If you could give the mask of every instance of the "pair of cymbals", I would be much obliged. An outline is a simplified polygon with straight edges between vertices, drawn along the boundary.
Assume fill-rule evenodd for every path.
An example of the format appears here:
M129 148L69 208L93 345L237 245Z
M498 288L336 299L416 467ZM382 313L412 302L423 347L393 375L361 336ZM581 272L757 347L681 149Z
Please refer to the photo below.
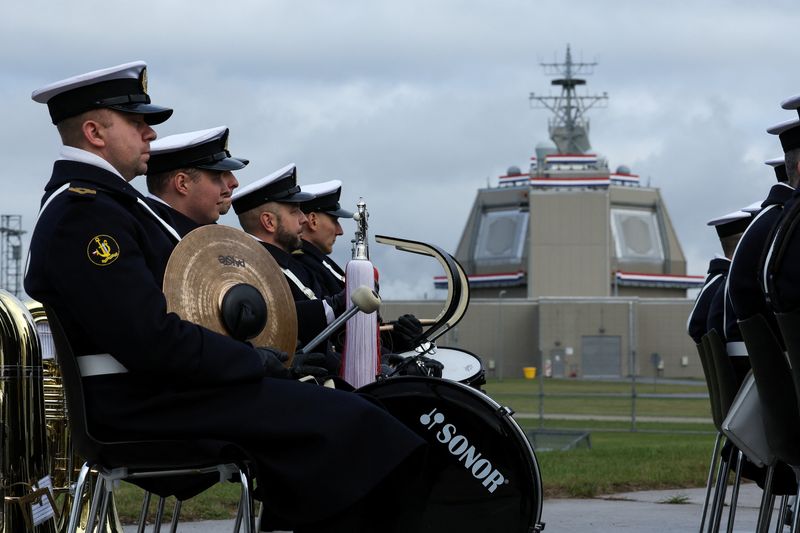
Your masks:
M218 333L246 340L256 346L271 346L292 355L295 351L297 338L297 317L292 294L282 271L273 258L261 244L241 230L221 225L207 225L194 230L185 236L173 250L165 270L163 286L168 312L174 312L183 319L198 324Z

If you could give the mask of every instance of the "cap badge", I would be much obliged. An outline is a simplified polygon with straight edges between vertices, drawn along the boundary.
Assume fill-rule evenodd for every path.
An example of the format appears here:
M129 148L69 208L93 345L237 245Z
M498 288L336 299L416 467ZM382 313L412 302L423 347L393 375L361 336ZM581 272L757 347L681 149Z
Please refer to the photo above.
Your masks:
M98 266L107 266L114 262L118 259L120 253L119 246L113 237L101 234L96 236L91 239L87 246L87 256L92 263Z
M147 84L148 86L147 70L146 66L144 67L143 67L139 77L139 80L144 94L147 94Z

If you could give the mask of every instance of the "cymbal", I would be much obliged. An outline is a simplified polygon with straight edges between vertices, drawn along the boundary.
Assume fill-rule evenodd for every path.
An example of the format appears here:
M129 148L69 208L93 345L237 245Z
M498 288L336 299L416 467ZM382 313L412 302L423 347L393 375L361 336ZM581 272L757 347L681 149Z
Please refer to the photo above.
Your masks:
M297 320L295 306L290 289L282 271L273 258L261 244L241 230L221 225L206 225L191 231L175 247L168 261L164 275L163 290L166 297L168 312L174 312L183 319L198 324L223 335L233 336L229 315L223 313L223 301L228 295L227 306L231 295L248 286L250 295L260 295L266 305L266 324L258 323L246 338L255 346L270 346L286 352L291 358L295 352L297 339Z

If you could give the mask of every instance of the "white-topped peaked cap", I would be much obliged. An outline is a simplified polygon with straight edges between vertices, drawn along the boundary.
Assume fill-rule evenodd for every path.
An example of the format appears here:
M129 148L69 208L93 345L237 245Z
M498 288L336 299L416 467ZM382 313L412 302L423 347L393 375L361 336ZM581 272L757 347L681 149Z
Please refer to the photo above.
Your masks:
M784 121L767 129L767 132L774 135L778 135L784 152L800 147L800 118L795 118L790 120Z
M301 185L301 191L314 195L314 198L302 203L300 207L305 213L316 212L323 212L335 217L342 218L353 218L353 212L342 209L339 201L341 193L342 182L339 180L332 180L324 182L306 185Z
M762 205L763 201L756 201L741 209L743 212L751 214L757 213L762 209Z
M300 188L296 183L296 164L289 164L265 177L238 189L232 194L232 204L234 210L238 215L269 202L292 203L301 203L312 199L313 195L306 192L301 192Z
M721 238L741 233L746 229L752 219L752 214L741 209L715 218L708 221L707 225L715 228L719 237Z
M781 102L781 107L786 110L798 110L798 113L800 113L800 94L789 97Z
M143 115L148 124L152 125L164 122L172 115L172 109L153 105L147 92L147 67L145 61L135 61L75 76L52 83L34 91L31 96L34 101L47 104L52 120L54 124L92 109L109 108L122 112L139 114Z
M788 176L785 164L785 157L780 157L767 160L763 163L773 167L776 177L778 182L784 183L788 182Z
M148 174L152 175L181 168L199 168L212 170L227 171L239 170L245 167L250 161L244 159L232 157L228 149L229 130L225 125L213 128L172 135L153 141L150 145L150 158L148 162Z

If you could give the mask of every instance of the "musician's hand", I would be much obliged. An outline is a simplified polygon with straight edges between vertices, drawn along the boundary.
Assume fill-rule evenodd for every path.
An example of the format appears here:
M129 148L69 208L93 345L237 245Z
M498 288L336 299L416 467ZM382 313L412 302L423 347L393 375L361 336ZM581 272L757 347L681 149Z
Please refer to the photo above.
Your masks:
M419 357L419 364L414 364L408 365L407 375L423 375L441 378L444 366L441 362L424 356Z
M257 347L256 350L261 357L264 370L264 376L269 377L283 379L288 379L292 377L290 369L283 365L288 359L288 355L284 352L268 347Z
M326 367L327 362L325 354L319 353L296 353L291 366L291 371L292 377L299 378L308 375L318 377L322 377L332 374Z
M345 289L334 295L329 296L324 299L326 303L330 306L333 311L335 316L338 317L346 310L347 302L347 298L346 289Z
M414 342L422 335L422 326L419 320L413 314L404 314L395 321L391 322L393 326L393 347L395 352L403 352L411 350L415 347Z

